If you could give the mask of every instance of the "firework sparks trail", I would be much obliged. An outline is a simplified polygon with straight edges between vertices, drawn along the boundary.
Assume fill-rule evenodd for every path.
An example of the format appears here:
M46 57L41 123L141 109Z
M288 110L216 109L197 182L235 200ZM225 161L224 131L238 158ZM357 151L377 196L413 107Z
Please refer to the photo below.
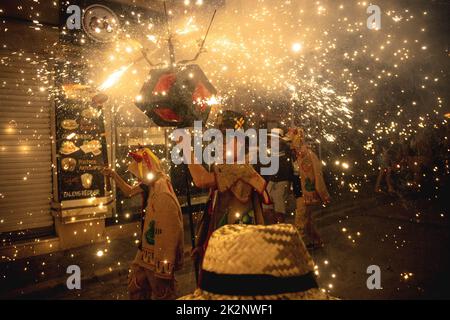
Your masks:
M208 101L212 106L220 102L223 108L234 108L246 111L257 119L269 114L281 114L281 124L288 125L292 123L304 126L311 141L329 147L322 161L330 176L329 182L341 190L360 193L368 175L378 171L378 156L377 145L381 140L392 144L396 141L410 142L411 137L432 136L448 123L450 116L448 109L448 47L447 34L434 23L440 14L438 5L428 8L428 3L378 0L383 13L382 28L375 31L366 28L368 2L356 0L285 0L228 0L225 8L219 8L216 22L205 46L206 52L198 61L221 95ZM87 85L100 84L97 88L102 91L110 90L119 148L128 145L120 141L132 141L133 133L122 128L141 129L142 135L161 131L161 128L151 128L147 117L136 109L133 102L148 75L149 67L143 60L137 61L136 53L141 57L142 44L152 52L149 57L157 63L169 65L166 29L157 27L158 19L145 19L136 12L122 24L121 38L102 49L84 49L81 59L88 68ZM186 7L169 11L175 32L174 41L178 58L191 57L197 50L212 10L199 11L201 6L185 0ZM39 54L31 55L16 49L14 54L22 58L23 64L40 65L36 78L38 85L26 89L29 95L58 92L51 80L53 55L45 59ZM8 121L6 135L18 134L18 142L24 153L30 147L20 133L25 125L15 118ZM355 246L364 234L345 225L341 234ZM400 248L405 245L397 233L403 229L399 226L398 230L388 232L382 242L391 241ZM431 171L439 178L449 171L448 158L446 166L434 166ZM448 152L448 137L445 133L432 142L442 144ZM43 33L44 26L35 20L30 30ZM7 19L2 22L2 30L6 35L12 32ZM126 159L116 159L114 166L118 169L126 167ZM103 259L109 254L106 248L97 252L98 259ZM400 275L404 281L411 279L413 273L406 271ZM7 68L11 61L1 56L0 66ZM431 188L437 195L441 184L437 179ZM327 260L320 264L322 275L330 265ZM38 144L35 148L44 148L49 138L42 135L43 144ZM36 111L36 119L45 116L45 108ZM67 61L63 68L72 69L76 61ZM412 221L420 221L424 215L418 211ZM89 43L83 35L78 44L82 46ZM440 219L447 219L447 211L439 211ZM87 231L82 229L74 231L74 238ZM22 180L28 184L30 180L28 171ZM8 48L5 36L1 42L3 48ZM34 17L38 17L38 10L31 8ZM2 80L1 86L12 85L6 80ZM7 199L8 195L0 192L0 199ZM2 152L13 147L1 145ZM0 224L5 225L10 222L2 218ZM162 156L162 161L167 164L171 161ZM123 216L127 219L132 215L127 211ZM82 74L86 70L74 70ZM150 138L144 141L153 144ZM58 70L62 75L66 70Z
M111 74L98 88L100 91L104 91L112 87L117 84L125 73L132 67L134 63L130 63L129 65L125 66L122 67Z

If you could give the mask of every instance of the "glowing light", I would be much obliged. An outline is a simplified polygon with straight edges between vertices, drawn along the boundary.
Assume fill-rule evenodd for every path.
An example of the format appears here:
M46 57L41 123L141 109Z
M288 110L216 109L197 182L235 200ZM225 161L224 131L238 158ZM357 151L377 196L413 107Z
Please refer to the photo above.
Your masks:
M67 140L69 140L73 139L76 135L76 133L72 133L67 136Z
M154 173L150 172L151 173L148 173L146 177L148 181L152 181L155 177Z
M215 96L211 96L213 97L208 98L206 101L207 104L211 106L218 105L220 104L220 99L219 99Z
M292 46L292 51L295 53L297 53L301 51L303 47L301 43L294 43Z
M130 65L124 66L122 67L110 75L105 82L104 82L97 88L101 91L104 91L112 87L116 84L118 83L121 78L125 73L133 64L128 64Z

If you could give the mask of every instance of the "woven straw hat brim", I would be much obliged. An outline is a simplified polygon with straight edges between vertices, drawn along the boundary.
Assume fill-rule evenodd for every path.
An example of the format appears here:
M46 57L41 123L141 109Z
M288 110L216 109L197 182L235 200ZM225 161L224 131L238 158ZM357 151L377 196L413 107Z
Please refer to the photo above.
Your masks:
M337 298L331 296L325 292L320 289L315 288L303 292L293 293L288 293L275 295L257 296L234 296L215 294L199 289L198 289L192 294L184 296L177 300L337 300Z
M186 300L326 300L333 299L324 290L317 288L317 284L314 278L314 263L305 246L296 228L289 224L281 224L265 226L234 224L236 225L227 225L215 231L209 240L208 246L203 260L199 288L192 294L179 299Z
M280 224L268 226L238 225L227 225L215 231L209 240L208 247L203 262L203 269L212 272L220 274L262 274L271 275L277 277L288 277L305 275L310 272L314 271L314 264L296 228L288 224Z

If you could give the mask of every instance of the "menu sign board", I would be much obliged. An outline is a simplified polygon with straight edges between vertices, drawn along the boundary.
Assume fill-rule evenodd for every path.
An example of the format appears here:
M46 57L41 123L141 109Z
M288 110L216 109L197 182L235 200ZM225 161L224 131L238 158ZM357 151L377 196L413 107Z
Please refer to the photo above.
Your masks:
M90 94L86 92L86 96L62 96L57 100L56 117L57 145L57 164L59 201L75 200L105 196L105 179L101 171L104 166L108 164L103 107L95 106L91 103Z

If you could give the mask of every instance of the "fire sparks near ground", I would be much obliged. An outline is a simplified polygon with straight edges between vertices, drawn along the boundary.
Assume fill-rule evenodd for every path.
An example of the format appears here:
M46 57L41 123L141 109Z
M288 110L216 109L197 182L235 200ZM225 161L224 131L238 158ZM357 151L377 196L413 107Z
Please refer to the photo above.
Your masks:
M93 157L103 154L115 171L125 173L130 160L125 156L142 144L154 147L163 167L171 169L169 129L156 126L135 104L145 99L140 91L151 70L167 68L173 64L181 69L201 50L196 61L218 92L205 100L198 99L195 104L212 107L212 115L228 109L239 110L250 117L250 127L259 127L272 121L282 128L304 127L307 142L317 151L333 200L330 206L319 207L314 214L323 228L333 233L339 245L359 254L371 240L398 253L415 247L411 228L416 226L448 224L448 207L441 205L447 196L449 173L449 44L445 13L450 7L438 1L379 1L381 24L379 28L369 28L367 9L371 3L358 0L287 0L167 1L167 23L160 2L144 8L133 5L125 12L116 12L121 27L116 30L104 20L92 20L97 36L114 35L98 42L81 30L70 30L64 22L58 29L43 11L42 1L22 1L16 5L0 4L0 88L6 98L0 107L1 124L0 141L0 182L0 225L2 245L9 250L0 261L15 262L21 258L55 251L60 244L49 240L45 228L52 224L50 235L66 232L75 240L67 245L70 252L78 243L103 244L88 254L96 261L108 261L108 270L112 271L127 263L107 260L114 257L111 237L126 231L133 235L127 241L134 245L140 243L139 228L122 225L136 223L136 203L123 197L112 206L113 201L90 193L86 199L95 210L81 217L62 217L74 227L52 227L53 220L62 218L51 212L63 209L52 192L60 192L52 182L59 175L55 151L59 137L53 130L55 119L68 105L89 103L95 94L109 95L101 110L84 107L77 113L64 116L64 130L79 129L79 133L63 131L67 160L62 168L67 171L80 164L69 154L84 150ZM312 251L312 255L320 258L314 269L327 293L343 292L339 281L351 272L337 264L342 255ZM17 40L17 20L27 20L26 28L31 34L30 39L45 39L48 44L35 50L23 49ZM423 276L407 265L391 277L399 286L414 284ZM27 273L38 269L38 279L46 278L50 264L44 260L38 267L27 265L20 269ZM89 131L100 116L108 125L99 139L89 136ZM382 230L360 219L394 218ZM32 245L22 246L16 244L28 231L38 229ZM38 198L39 192L44 193L35 209L25 200L22 210L21 197ZM11 176L12 157L18 157L21 168L15 177ZM22 225L46 210L48 215L25 229ZM89 172L79 182L90 186L94 180ZM206 38L205 34L214 9L218 12ZM387 176L395 175L396 188L391 190ZM82 114L88 120L78 123L73 118ZM133 186L139 182L128 174L127 181ZM115 229L108 234L105 230L105 221ZM60 9L60 1L51 1L51 7ZM38 190L37 195L29 195L22 190ZM385 270L391 272L390 260L386 258ZM90 169L94 166L88 159L83 165ZM174 47L175 56L170 56L170 44ZM377 175L386 185L377 185ZM67 179L67 185L76 184L75 180ZM100 217L102 222L88 220ZM63 84L69 77L73 83ZM19 184L8 190L12 182ZM420 247L424 256L427 250Z

